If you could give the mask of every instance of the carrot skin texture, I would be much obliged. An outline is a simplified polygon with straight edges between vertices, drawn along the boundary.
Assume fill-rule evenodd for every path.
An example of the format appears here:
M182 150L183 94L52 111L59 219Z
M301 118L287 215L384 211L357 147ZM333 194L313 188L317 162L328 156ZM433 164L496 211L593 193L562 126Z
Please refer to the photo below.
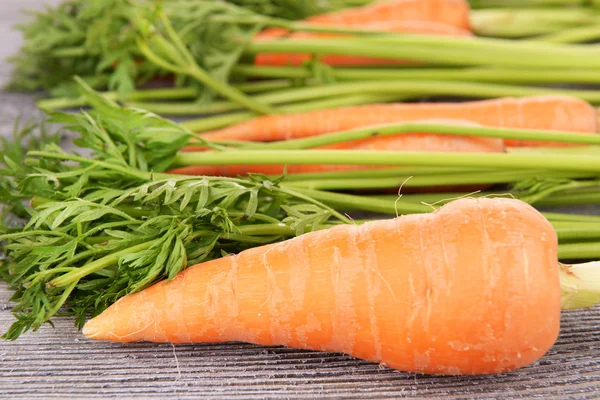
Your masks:
M522 98L507 98L459 103L412 103L376 104L320 110L304 113L263 116L222 129L202 134L205 139L218 141L223 140L272 141L306 137L378 124L406 122L429 119L458 119L470 121L486 126L513 128L557 130L593 133L598 133L597 113L595 109L585 101L569 96L531 96ZM559 146L563 144L534 141L505 140L506 146L542 146L553 145Z
M341 352L402 370L435 374L488 374L506 372L529 364L540 358L555 342L559 330L561 294L557 264L557 237L549 222L532 207L517 199L457 199L432 214L410 215L360 225L343 225L324 231L309 233L287 241L256 248L189 268L170 282L161 282L139 293L124 297L84 326L84 334L90 338L120 342L147 341L176 343L242 341L268 346L279 345L325 351Z

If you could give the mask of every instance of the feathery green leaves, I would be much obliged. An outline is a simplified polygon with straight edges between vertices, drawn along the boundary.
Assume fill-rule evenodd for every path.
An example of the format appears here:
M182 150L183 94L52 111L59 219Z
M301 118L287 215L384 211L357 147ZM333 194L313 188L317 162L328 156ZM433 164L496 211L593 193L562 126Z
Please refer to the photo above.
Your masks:
M53 121L62 123L79 134L75 142L79 147L78 152L66 151L53 142L27 153L25 157L9 145L7 153L19 155L6 159L5 181L0 181L21 206L19 210L28 220L24 225L0 230L4 259L0 269L0 276L15 292L12 300L17 304L13 311L17 319L3 337L14 340L23 332L37 329L56 315L75 315L77 326L82 326L88 314L96 315L124 295L141 290L162 279L171 279L186 267L262 244L266 244L342 222L349 223L349 219L316 200L279 185L280 180L258 175L240 178L171 175L163 173L179 150L194 135L179 125L142 110L123 108L97 94L80 80L81 93L94 108L88 112L53 115ZM0 201L11 204L13 197Z

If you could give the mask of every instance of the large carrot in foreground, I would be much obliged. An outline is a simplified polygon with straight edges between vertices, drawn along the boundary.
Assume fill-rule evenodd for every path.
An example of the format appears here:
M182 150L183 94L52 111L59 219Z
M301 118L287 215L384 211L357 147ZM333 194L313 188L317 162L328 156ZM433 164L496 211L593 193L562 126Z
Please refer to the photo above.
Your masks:
M554 130L595 133L598 131L596 110L588 103L577 98L566 96L533 96L521 98L506 98L458 103L416 103L376 104L320 110L305 113L273 115L263 116L222 129L204 133L203 137L209 140L274 141L306 137L378 124L408 122L434 118L467 120L486 126L529 129ZM504 140L508 146L540 145L548 145L549 143L530 141Z
M459 199L430 214L403 216L395 219L371 222L360 226L346 225L306 234L287 241L256 248L189 268L170 282L157 284L142 292L125 297L86 324L83 333L90 338L115 341L196 342L246 341L268 346L277 345L344 353L406 371L447 374L484 374L504 372L524 366L540 358L554 343L558 335L561 299L557 261L557 237L549 222L532 207L517 199Z
M324 146L317 148L326 150L337 149L368 150L444 152L488 152L493 153L504 152L504 145L502 139L475 137L466 137L429 134L400 134L400 135L376 137ZM221 176L233 177L250 173L260 173L270 175L277 175L285 172L289 174L315 172L324 172L378 168L364 165L342 165L318 164L320 159L317 151L314 155L315 164L305 165L199 165L177 168L169 172L179 174ZM458 125L477 125L466 121L456 120L447 121L438 120L437 121L451 123ZM193 150L193 146L186 149Z

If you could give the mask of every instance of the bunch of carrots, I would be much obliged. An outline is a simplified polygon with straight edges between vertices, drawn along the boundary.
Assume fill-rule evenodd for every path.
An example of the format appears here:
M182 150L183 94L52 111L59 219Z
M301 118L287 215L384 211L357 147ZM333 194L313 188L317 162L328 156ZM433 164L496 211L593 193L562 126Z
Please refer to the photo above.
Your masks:
M110 58L104 46L94 47L89 35L98 27L81 28L68 44L58 40L38 54L25 47L22 60L35 59L28 69L18 68L14 88L24 88L23 77L59 96L38 101L40 107L80 135L77 143L92 150L90 159L64 152L52 144L28 152L21 160L8 151L2 201L27 222L1 229L7 260L0 275L15 291L17 321L4 337L11 339L50 320L61 309L76 316L87 338L116 341L197 342L241 341L340 352L402 370L438 374L490 374L514 370L540 359L555 342L560 328L560 310L593 306L600 301L600 217L537 211L533 206L600 204L598 114L599 90L564 85L600 83L600 60L590 42L599 38L597 4L556 7L539 1L507 2L454 0L381 0L319 14L298 12L302 19L289 19L276 13L263 13L244 2L172 1L157 9L142 2L121 22L135 31L121 30L119 57ZM87 8L82 3L70 14L55 8L52 28L85 26ZM43 62L64 67L65 76L51 79L35 67ZM87 106L93 111L62 115L54 110ZM203 115L176 123L156 115ZM343 214L358 212L378 220L351 220ZM149 76L170 87L146 88ZM192 24L186 13L207 18ZM213 49L216 35L228 46ZM25 29L32 42L40 32Z

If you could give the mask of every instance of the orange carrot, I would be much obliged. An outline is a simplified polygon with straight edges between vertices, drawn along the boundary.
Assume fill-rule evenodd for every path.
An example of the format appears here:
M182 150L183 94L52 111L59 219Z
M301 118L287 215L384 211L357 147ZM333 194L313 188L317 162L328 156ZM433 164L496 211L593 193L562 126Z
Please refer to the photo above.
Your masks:
M401 370L437 374L485 374L509 371L535 362L554 344L559 331L561 296L557 258L557 236L549 222L532 207L517 199L459 199L430 214L408 215L394 219L371 222L360 226L346 225L306 234L287 241L256 248L189 268L170 282L161 282L144 291L123 298L85 325L83 332L89 338L122 342L145 341L180 343L242 341L268 346L279 345L324 351L341 352Z
M470 11L467 1L463 0L390 0L377 2L361 7L351 8L336 12L318 15L307 18L303 22L325 25L352 27L359 27L371 22L386 23L384 22L410 21L420 23L438 23L465 30L470 30L469 15ZM271 28L265 30L257 35L257 39L275 38L285 36L289 31L279 28Z
M204 133L203 137L209 140L274 141L306 137L378 124L407 122L435 118L468 120L486 126L527 129L556 130L597 133L597 115L595 109L585 101L570 96L532 96L521 98L506 98L458 103L420 103L374 104L321 110L303 113L263 116L222 129L215 131ZM562 145L562 144L531 141L505 140L506 145L511 146Z
M462 137L456 136L416 133L376 137L348 142L344 142L320 147L318 149L330 150L335 149L402 151L457 152L504 152L504 145L502 139L474 137ZM277 175L282 174L284 170L288 173L326 172L378 168L364 165L338 165L315 164L311 165L288 165L286 169L284 165L202 165L190 166L173 169L171 173L190 175L226 176L233 177L250 173L260 173L270 175ZM458 125L476 125L471 122L456 120L450 122ZM315 150L315 161L319 161L318 150ZM441 120L429 120L424 122L449 122ZM194 147L187 147L188 151Z
M399 20L397 21L371 21L363 23L349 24L343 26L347 28L352 28L367 29L403 33L423 34L457 36L473 36L470 31L452 26L444 23L432 22L406 21ZM355 56L349 56L329 55L319 59L326 64L336 66L381 65L406 64L409 62L394 60ZM256 55L255 62L256 65L278 66L293 65L300 65L305 62L310 60L312 56L308 54L265 53ZM288 36L293 39L307 39L331 36L333 35L305 32L297 32ZM268 36L264 37L258 37L257 40L268 40L273 38L273 36Z

